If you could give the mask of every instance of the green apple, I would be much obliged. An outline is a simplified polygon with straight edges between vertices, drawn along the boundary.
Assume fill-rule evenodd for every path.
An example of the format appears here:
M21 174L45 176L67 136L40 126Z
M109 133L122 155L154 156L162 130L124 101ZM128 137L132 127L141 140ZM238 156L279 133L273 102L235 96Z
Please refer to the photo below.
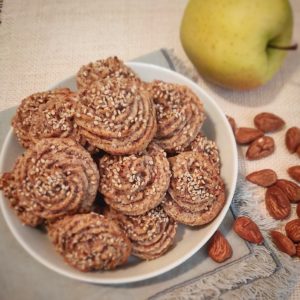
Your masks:
M289 47L291 41L293 22L292 11L288 0L190 0L185 10L181 25L180 35L182 44L186 54L201 74L208 79L222 86L235 89L249 89L257 87L271 79L281 66L287 51L295 46Z

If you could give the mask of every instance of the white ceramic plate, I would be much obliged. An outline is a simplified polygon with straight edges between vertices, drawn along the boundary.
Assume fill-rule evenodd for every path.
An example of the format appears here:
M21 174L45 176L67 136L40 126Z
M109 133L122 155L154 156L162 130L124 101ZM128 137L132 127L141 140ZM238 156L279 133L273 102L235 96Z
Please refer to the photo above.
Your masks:
M196 84L178 73L160 67L147 64L131 62L127 64L145 81L151 81L155 79L163 80L167 82L177 83L185 85L189 87L197 94L204 104L205 109L207 116L203 129L206 135L215 141L219 147L222 165L221 175L226 184L227 201L223 209L214 221L198 230L192 229L184 226L180 226L177 236L177 245L173 249L163 256L153 261L140 261L136 259L130 258L129 263L125 266L112 271L84 273L79 272L65 264L61 256L57 254L48 239L46 234L38 230L22 225L7 202L1 194L1 206L4 217L10 229L15 237L28 253L41 263L53 270L61 274L71 278L94 283L116 284L133 282L142 280L159 275L172 269L187 260L205 244L219 226L228 211L233 195L235 189L237 176L237 154L235 141L229 124L224 114L212 98ZM5 140L0 158L0 174L11 169L16 159L24 150L18 143L11 129ZM56 85L55 87L68 87L76 91L75 77L72 77Z

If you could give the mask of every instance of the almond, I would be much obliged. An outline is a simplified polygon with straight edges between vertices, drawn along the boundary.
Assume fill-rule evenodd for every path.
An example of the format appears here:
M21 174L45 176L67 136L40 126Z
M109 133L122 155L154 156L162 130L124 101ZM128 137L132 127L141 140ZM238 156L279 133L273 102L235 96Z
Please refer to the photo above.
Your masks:
M297 204L296 212L298 217L300 218L300 203Z
M255 116L254 121L255 126L260 130L264 132L273 132L282 129L285 124L285 121L278 116L274 114L266 112L264 112Z
M298 146L296 151L299 157L300 157L300 146Z
M235 221L233 227L234 231L242 238L252 243L259 244L261 244L264 240L260 230L254 221L252 221L249 217L243 216L239 216Z
M297 244L296 247L296 256L299 257L300 257L300 244Z
M288 129L285 136L285 140L286 146L290 153L295 153L298 147L299 145L300 147L300 128L296 127L292 127Z
M232 255L232 249L228 241L227 240L219 230L217 230L210 240L208 244L208 255L215 261L219 263L223 262L230 258Z
M281 189L288 198L290 202L295 203L300 201L300 186L293 182L288 180L280 179L279 181L278 179L275 185Z
M300 242L300 219L295 219L293 220L288 222L285 226L286 233L289 238L293 241L296 242Z
M264 136L257 139L250 144L246 153L246 157L250 160L254 160L259 159L266 157L270 155L274 152L275 148L275 144L273 138L272 138L268 136Z
M281 233L277 231L274 230L270 232L270 234L274 243L280 251L284 252L291 256L294 256L296 253L296 248L294 244L288 237Z
M247 175L246 178L249 181L260 186L267 187L272 185L276 182L277 178L277 176L275 172L273 170L269 169L265 169L254 172L253 172Z
M237 129L237 126L235 121L234 118L230 117L232 116L226 115L228 122L229 122L232 129L233 133L235 133Z
M267 188L267 190L265 196L265 201L266 207L269 213L273 218L277 220L281 220L286 218L289 216L291 209L291 205L289 200L283 191L278 187L273 185L273 186Z
M300 182L300 165L296 165L298 166L293 166L289 168L288 169L287 171L291 178L295 180L296 181Z
M248 144L260 137L261 137L265 134L263 132L259 130L254 128L240 127L241 128L237 128L235 132L235 137L238 144Z

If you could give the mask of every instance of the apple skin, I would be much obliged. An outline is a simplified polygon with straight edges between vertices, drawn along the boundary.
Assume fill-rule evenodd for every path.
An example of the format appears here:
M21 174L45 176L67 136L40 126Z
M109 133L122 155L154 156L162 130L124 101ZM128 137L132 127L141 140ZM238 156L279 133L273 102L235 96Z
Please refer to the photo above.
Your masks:
M190 0L185 10L181 25L180 34L181 42L187 55L200 73L209 80L227 88L243 90L255 88L267 82L281 67L287 51L268 48L268 44L280 46L289 46L291 42L293 23L292 11L288 0Z

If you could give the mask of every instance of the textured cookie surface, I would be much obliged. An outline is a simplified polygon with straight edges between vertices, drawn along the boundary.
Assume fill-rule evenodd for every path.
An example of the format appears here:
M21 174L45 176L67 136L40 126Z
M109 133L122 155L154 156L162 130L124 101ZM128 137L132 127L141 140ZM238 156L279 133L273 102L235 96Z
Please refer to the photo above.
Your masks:
M103 150L111 154L118 155L131 154L136 153L145 149L154 137L157 128L156 124L155 109L149 94L143 86L137 82L132 80L118 79L113 79L100 82L95 82L86 89L80 92L77 111L75 121L79 128L79 132L90 144Z
M103 59L95 61L81 67L77 74L76 80L78 89L84 89L91 85L94 81L101 81L105 79L120 78L131 79L138 80L135 73L118 58L119 57L113 56L115 57L108 57L107 59Z
M110 220L101 215L93 213L87 214L79 214L71 216L67 216L60 220L48 226L48 234L57 251L61 254L67 263L80 271L86 272L96 270L104 270L113 269L120 265L126 263L131 252L131 243L119 226Z
M55 137L72 137L76 135L76 130L74 127L74 119L76 95L67 88L62 88L46 92L36 93L22 100L21 104L18 108L16 114L13 118L12 122L12 126L20 143L26 148L34 144L42 138Z
M160 257L170 249L174 243L177 227L177 223L172 218L167 215L161 205L155 208L142 215L134 216L128 216L111 209L106 209L106 215L117 222L127 235L132 243L132 254L143 259L150 260Z
M169 159L171 168L172 175L166 201L164 201L163 206L166 212L178 222L193 226L206 224L213 220L218 214L225 204L225 192L224 183L220 176L218 171L202 153L192 152L184 152L176 156Z
M144 213L160 204L168 188L170 180L170 172L169 163L165 153L160 147L152 142L147 149L141 153L128 156L116 156L106 155L101 159L99 168L101 176L100 180L99 189L104 196L106 203L119 211L129 215L138 215Z
M164 81L155 81L149 85L149 90L156 108L156 112L158 129L155 138L155 142L159 144L167 153L177 153L181 151L181 149L187 147L195 138L200 130L205 119L203 104L200 100L188 87L176 84L163 82Z
M90 211L96 195L99 179L99 172L89 153L72 139L62 138L55 139L50 138L41 140L31 148L27 150L23 156L19 158L12 172L6 174L3 181L7 191L7 195L12 206L18 213L25 224L30 225L35 225L29 218L28 223L24 216L24 212L32 214L39 218L46 219L53 219L68 214L73 214L77 212L86 212Z
M208 139L203 133L199 133L196 137L191 143L189 143L191 144L180 152L194 151L198 152L204 155L218 171L220 168L220 159L219 150L215 142L211 140Z

